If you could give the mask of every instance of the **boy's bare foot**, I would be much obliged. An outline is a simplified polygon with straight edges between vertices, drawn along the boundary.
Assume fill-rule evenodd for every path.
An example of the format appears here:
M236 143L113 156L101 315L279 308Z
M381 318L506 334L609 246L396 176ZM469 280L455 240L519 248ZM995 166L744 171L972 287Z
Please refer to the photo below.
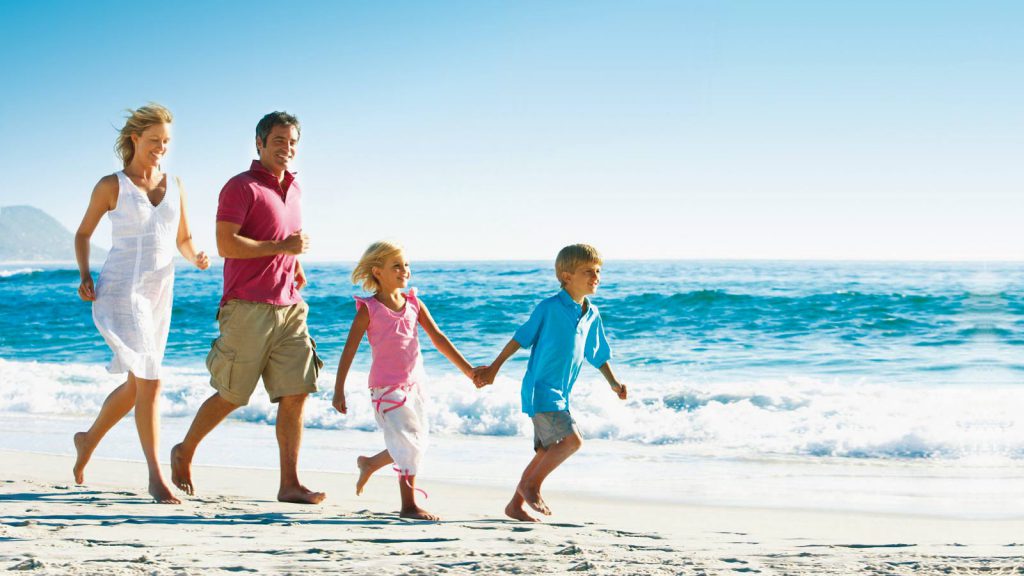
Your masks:
M194 495L194 489L191 478L191 459L185 459L181 453L181 449L182 445L180 443L172 447L170 461L172 476L172 484L190 496Z
M528 522L540 522L540 519L531 516L520 506L515 505L512 501L505 508L505 515L516 520Z
M326 497L325 493L312 491L301 485L280 489L277 497L278 501L291 503L306 504L320 504Z
M179 504L182 502L175 497L169 488L164 484L162 480L157 481L150 481L148 492L158 504Z
M87 432L79 432L74 435L73 439L77 456L73 469L74 478L76 484L84 484L84 470L91 456L92 451L86 444L87 436Z
M410 509L402 509L400 513L400 518L405 518L422 520L433 521L439 521L441 518L417 506Z
M551 515L552 513L550 509L546 504L541 497L538 489L532 489L519 485L516 490L520 497L522 497L525 503L533 509L538 512L545 515Z
M375 470L371 469L369 465L370 458L363 456L359 456L357 459L357 466L359 470L359 476L356 483L356 494L361 495L366 484L374 472Z

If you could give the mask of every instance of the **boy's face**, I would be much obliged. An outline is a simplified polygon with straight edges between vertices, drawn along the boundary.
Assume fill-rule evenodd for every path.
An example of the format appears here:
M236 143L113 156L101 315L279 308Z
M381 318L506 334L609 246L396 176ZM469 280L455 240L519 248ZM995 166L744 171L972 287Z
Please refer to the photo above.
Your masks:
M600 283L601 269L601 265L597 263L586 263L578 266L573 273L563 272L563 277L564 287L572 296L583 296L595 294Z

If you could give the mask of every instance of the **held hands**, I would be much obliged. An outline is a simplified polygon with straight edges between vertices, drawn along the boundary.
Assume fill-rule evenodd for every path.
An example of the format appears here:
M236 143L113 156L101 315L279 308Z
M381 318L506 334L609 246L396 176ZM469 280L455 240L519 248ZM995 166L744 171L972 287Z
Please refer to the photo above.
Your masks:
M297 255L305 253L309 250L310 244L308 235L299 230L289 236L279 244L282 251L287 254Z
M78 294L81 300L91 302L96 300L96 296L93 279L90 276L82 280L78 289Z
M210 260L208 256L205 251L201 251L196 254L194 258L193 263L199 270L205 270L209 268L210 264Z
M492 371L491 366L479 366L473 369L473 374L472 378L474 384L478 389L488 385L492 384L495 378L495 373Z

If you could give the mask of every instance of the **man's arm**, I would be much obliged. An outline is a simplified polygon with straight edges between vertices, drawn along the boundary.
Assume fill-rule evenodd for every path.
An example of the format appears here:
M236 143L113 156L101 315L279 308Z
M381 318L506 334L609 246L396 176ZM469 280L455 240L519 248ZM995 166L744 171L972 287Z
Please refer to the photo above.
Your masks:
M216 225L216 237L218 253L222 258L247 259L286 254L298 255L307 252L309 248L309 237L300 230L283 240L258 241L246 237L239 234L241 225L225 221L218 221Z

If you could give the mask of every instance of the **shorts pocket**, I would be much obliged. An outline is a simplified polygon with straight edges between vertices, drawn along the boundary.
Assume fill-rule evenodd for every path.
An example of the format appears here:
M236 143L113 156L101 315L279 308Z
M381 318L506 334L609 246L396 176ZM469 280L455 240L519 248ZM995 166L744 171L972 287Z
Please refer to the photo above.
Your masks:
M222 390L230 390L231 375L233 366L235 362L235 353L223 348L219 339L214 341L210 351L207 357L206 364L211 376L211 384L215 389Z
M317 347L315 341L312 337L309 337L310 344L313 357L314 377L314 382L318 379L320 371L323 369L324 363L317 353L316 350Z

